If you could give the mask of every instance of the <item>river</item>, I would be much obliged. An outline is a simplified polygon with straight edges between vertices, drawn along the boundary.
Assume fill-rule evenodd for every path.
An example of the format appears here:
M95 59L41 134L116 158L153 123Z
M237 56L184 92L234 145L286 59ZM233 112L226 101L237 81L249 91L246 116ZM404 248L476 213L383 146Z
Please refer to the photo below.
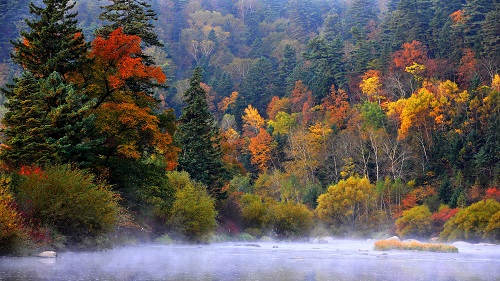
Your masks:
M25 280L216 280L257 280L279 281L284 280L400 280L500 280L500 245L456 243L459 253L438 253L407 251L373 251L373 241L328 239L328 243L239 242L219 243L204 245L161 245L153 244L115 248L110 250L93 252L60 252L56 258L18 257L0 257L0 280L10 281Z

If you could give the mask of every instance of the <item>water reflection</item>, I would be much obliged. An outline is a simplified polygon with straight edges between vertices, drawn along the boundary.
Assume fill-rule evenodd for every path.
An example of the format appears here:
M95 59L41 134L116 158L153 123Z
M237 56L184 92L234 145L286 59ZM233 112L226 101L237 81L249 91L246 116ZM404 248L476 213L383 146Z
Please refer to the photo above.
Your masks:
M434 253L391 251L386 253L373 250L373 242L344 240L332 240L329 244L298 243L292 244L272 242L247 244L243 243L230 243L206 245L177 245L173 246L151 245L121 248L99 252L72 252L60 253L57 259L44 259L31 257L19 258L0 258L0 280L268 280L272 281L283 280L414 280L500 280L500 246L475 245L458 245L460 253Z

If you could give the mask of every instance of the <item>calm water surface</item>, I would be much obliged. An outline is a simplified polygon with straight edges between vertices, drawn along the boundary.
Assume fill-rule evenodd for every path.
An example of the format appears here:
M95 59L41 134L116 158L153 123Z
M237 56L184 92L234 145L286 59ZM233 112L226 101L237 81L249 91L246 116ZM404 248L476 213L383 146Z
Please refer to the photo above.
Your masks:
M459 249L459 253L439 253L396 251L379 252L373 250L373 241L329 240L328 244L308 243L250 242L213 244L209 245L144 245L97 252L69 252L59 253L56 259L47 259L32 257L15 258L9 257L0 257L0 280L157 280L300 280L481 280L500 280L500 245L476 245L464 244L456 245Z

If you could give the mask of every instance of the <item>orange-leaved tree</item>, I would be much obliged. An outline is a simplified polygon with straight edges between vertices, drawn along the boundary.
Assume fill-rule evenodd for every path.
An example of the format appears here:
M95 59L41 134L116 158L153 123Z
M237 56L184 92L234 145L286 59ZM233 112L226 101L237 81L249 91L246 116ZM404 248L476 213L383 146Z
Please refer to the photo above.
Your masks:
M259 132L256 136L251 138L250 143L248 147L251 153L251 163L257 165L261 171L265 171L268 167L271 160L271 153L275 144L273 139L269 133L264 129L260 128Z
M335 90L335 86L332 85L330 93L324 100L322 106L325 113L325 118L328 123L335 126L339 129L344 129L347 123L349 114L350 106L348 102L348 97L346 92L341 89Z
M98 36L92 43L92 49L90 53L93 63L90 72L90 82L88 88L89 93L97 100L94 108L97 114L96 124L99 132L105 139L106 156L111 157L115 156L136 159L140 159L145 153L154 153L164 155L169 169L175 168L178 149L172 145L172 139L166 128L162 128L158 115L154 113L158 103L149 93L152 87L166 82L166 76L159 67L146 64L142 55L141 38L137 36L124 34L122 28L118 28L105 37Z
M98 99L97 106L107 101L114 99L113 96L119 95L124 91L129 90L136 94L140 94L144 92L141 88L137 89L129 83L132 80L141 80L145 82L150 82L154 79L157 83L161 84L166 82L166 77L160 67L146 65L142 58L141 39L137 36L124 34L122 28L118 28L107 36L106 38L97 36L92 43L92 48L90 56L94 61L92 72L97 84L95 90L90 92L96 93ZM142 99L151 100L142 95Z
M413 63L424 64L424 66L428 59L427 54L427 49L425 45L418 41L415 40L410 43L404 43L401 50L396 51L392 56L393 60L393 63L396 68L404 70L406 67L411 66Z

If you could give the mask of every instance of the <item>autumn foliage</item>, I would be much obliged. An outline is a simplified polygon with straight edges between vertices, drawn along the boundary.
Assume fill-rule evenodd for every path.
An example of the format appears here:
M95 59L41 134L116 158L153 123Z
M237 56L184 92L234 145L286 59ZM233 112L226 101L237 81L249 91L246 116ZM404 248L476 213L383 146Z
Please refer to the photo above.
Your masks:
M21 236L23 232L22 227L22 218L16 207L15 201L11 193L8 189L4 181L7 179L1 178L2 182L0 185L0 253L6 251L13 250L8 248L14 244L16 239L17 239Z
M427 60L427 48L420 42L415 40L408 43L404 43L401 50L397 51L392 55L394 67L401 69L404 69L414 63L424 64Z
M251 160L252 164L256 164L262 172L268 167L271 160L271 154L273 147L273 139L269 133L265 129L260 128L259 133L254 137L250 139L249 149L252 156Z
M171 136L160 127L160 122L150 106L154 103L154 99L142 90L138 91L127 84L131 81L156 81L156 83L165 83L166 77L160 67L146 65L142 55L141 38L137 36L124 34L122 29L118 28L106 37L98 37L93 40L90 56L94 60L93 73L95 80L92 86L99 90L93 93L97 95L98 103L96 124L101 134L106 137L105 145L118 156L135 159L141 158L145 149L150 153L157 153L165 156L168 170L174 169L177 165L176 157L179 149L173 146Z
M483 239L496 239L500 238L500 226L499 221L500 203L492 199L486 199L470 205L466 208L461 210L444 225L444 230L440 233L440 238L444 240L453 240L464 239L473 241L477 241Z
M161 84L166 82L166 76L158 66L149 66L145 65L141 56L142 52L141 45L141 38L137 36L124 34L122 28L119 28L114 31L106 38L98 36L93 42L90 57L95 60L96 64L102 67L101 71L106 72L107 85L112 89L118 89L124 86L127 79L154 79Z

